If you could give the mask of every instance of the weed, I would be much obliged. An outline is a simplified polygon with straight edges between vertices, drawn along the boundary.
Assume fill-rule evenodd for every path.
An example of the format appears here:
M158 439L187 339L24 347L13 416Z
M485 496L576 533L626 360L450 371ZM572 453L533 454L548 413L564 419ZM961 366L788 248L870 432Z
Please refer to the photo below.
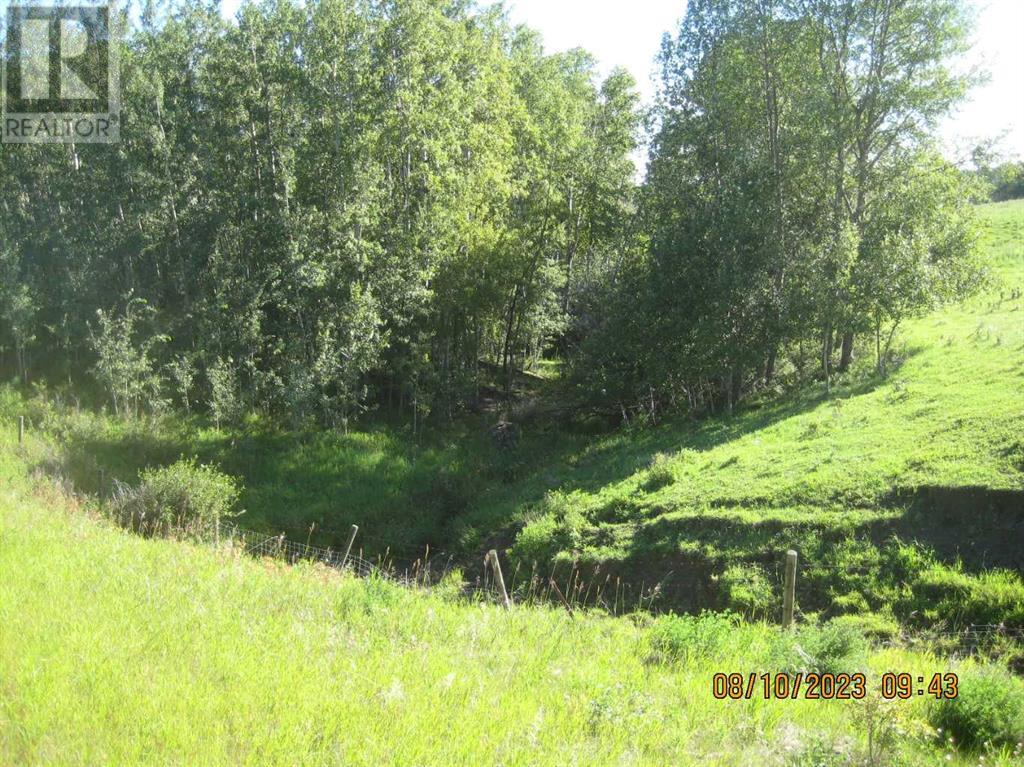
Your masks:
M649 492L653 492L674 483L675 477L670 458L666 453L656 453L652 459L647 470L644 486Z
M812 625L801 626L796 632L780 634L774 642L770 650L770 666L786 673L811 672L822 674L852 673L861 669L867 656L868 645L864 635L855 627L848 624L830 622L820 627Z
M649 643L648 661L654 663L667 663L714 657L718 654L737 624L736 617L727 613L716 613L704 612L700 616L678 615L671 614L658 617L650 627L647 639Z

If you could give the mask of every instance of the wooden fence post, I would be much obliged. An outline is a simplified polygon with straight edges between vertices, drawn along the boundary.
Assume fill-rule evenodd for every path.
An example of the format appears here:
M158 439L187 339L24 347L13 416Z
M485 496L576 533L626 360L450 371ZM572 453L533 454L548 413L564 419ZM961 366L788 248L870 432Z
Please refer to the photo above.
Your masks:
M23 445L24 441L25 425L25 420L24 416L18 416L18 439L19 445Z
M793 624L795 601L795 589L797 565L798 556L796 551L788 550L786 557L786 563L784 587L783 612L782 624L784 628L788 628Z
M502 597L503 605L506 610L510 609L512 604L507 592L503 578L497 551L492 549L488 553L484 563L489 562L495 575Z
M351 550L358 532L358 526L353 524L351 527L350 535L346 547L344 554L342 558L341 567L344 568L350 555Z

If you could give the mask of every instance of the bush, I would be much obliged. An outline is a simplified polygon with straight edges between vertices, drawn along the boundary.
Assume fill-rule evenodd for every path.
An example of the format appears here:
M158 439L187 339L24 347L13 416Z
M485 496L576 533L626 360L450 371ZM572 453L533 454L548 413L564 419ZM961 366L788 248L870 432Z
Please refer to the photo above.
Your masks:
M583 494L576 492L567 494L557 490L548 492L542 502L517 537L511 551L513 559L527 563L547 564L559 554L579 549L583 541L583 531L589 526L580 506Z
M675 483L675 476L671 464L671 459L666 453L657 453L653 457L647 470L647 474L644 486L648 491L654 491Z
M443 599L453 601L458 599L463 595L465 584L465 580L463 572L459 567L446 572L441 579L432 588L432 593Z
M647 658L649 662L667 663L698 658L713 657L727 640L733 631L737 623L736 617L729 613L716 613L706 612L698 616L685 615L681 616L672 614L660 616L651 624L647 638L650 649Z
M242 399L240 395L235 368L231 359L219 359L207 369L207 377L209 381L210 390L209 409L218 430L224 425L230 425L239 421L244 411Z
M929 718L932 725L967 748L977 748L989 744L994 747L1013 746L1024 740L1024 683L998 668L988 667L970 670L960 675L958 697L950 700L941 700L932 707Z
M767 619L773 612L776 602L773 590L762 569L757 566L735 565L726 569L719 579L725 606L752 619Z
M143 470L140 485L133 487L118 484L111 502L111 513L120 524L144 535L181 535L198 538L216 537L222 519L238 516L234 511L240 493L236 480L210 466L198 465L193 458L179 461L167 467Z
M781 633L770 651L770 664L783 673L810 672L825 674L851 673L861 668L867 658L868 642L857 626L844 622L830 622L821 627L804 625L798 631Z

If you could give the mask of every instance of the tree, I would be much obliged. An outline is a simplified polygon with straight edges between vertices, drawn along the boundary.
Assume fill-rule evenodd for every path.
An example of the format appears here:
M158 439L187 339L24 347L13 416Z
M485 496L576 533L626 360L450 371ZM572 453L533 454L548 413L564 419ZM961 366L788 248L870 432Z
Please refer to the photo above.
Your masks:
M35 324L36 308L28 285L19 278L17 263L12 253L8 251L0 251L0 319L6 327L12 343L15 356L17 377L25 384L28 379L28 350L36 339L34 328Z
M91 329L91 343L98 359L92 371L111 398L115 414L127 417L137 417L143 405L153 406L158 403L161 385L160 376L155 372L152 352L157 345L167 340L165 336L153 334L140 335L138 324L141 315L151 314L152 310L143 299L129 298L123 313L119 315L97 310L97 329Z
M821 162L833 184L833 205L830 215L833 236L838 239L850 224L861 239L878 207L875 203L898 177L893 176L903 165L898 158L928 143L939 121L963 98L975 77L956 73L950 62L969 47L970 18L965 4L958 0L799 0L794 9L807 21L807 30L818 52L816 100L812 113L822 127ZM839 282L836 287L841 302L825 315L824 361L827 368L833 327L841 330L840 372L846 369L852 360L855 335L871 312L856 303L856 292ZM861 260L867 253L859 253L849 276L855 280L857 271L873 268Z
M830 386L835 350L839 350L838 371L850 366L857 332L897 326L903 317L963 293L973 284L969 216L957 175L930 154L930 136L938 120L964 94L972 79L954 74L949 61L964 48L969 20L959 0L743 0L733 3L692 0L677 36L665 38L661 58L663 81L643 206L652 249L641 279L632 278L626 290L641 303L642 311L624 302L602 337L630 339L632 361L607 354L635 380L618 390L654 403L653 385L671 403L683 397L690 407L730 408L749 390L772 382L779 354L796 344L819 343L823 377ZM900 193L918 195L914 204L901 200ZM934 278L939 267L950 279Z

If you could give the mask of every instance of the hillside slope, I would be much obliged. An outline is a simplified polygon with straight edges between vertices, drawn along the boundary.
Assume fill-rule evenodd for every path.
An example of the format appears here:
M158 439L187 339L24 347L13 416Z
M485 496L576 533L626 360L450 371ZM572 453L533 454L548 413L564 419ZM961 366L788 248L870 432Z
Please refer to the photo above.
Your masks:
M659 574L689 566L713 572L740 561L776 563L782 550L796 547L812 565L844 567L882 566L877 547L894 537L915 541L950 564L960 559L969 570L997 566L1024 569L1024 555L1014 543L1024 531L1024 206L1022 201L980 207L984 249L993 273L993 287L974 299L909 323L900 340L900 366L885 379L874 374L871 360L862 360L827 396L820 384L760 407L690 425L676 423L598 441L570 457L570 467L551 485L558 491L530 509L515 549L524 557L551 556L602 563L630 562L632 574L658 579ZM838 547L856 548L864 543L854 561L844 561ZM684 581L678 590L694 589Z
M494 451L470 422L413 448L388 428L365 434L219 433L194 423L125 424L73 410L52 395L24 400L9 390L0 391L0 414L9 425L17 411L29 414L28 444L18 449L12 429L0 436L0 764L680 764L743 765L979 763L936 737L926 723L934 705L921 697L887 706L849 701L715 701L710 692L714 672L868 669L872 690L884 671L973 674L977 664L900 644L892 617L924 629L934 650L965 650L954 625L997 622L1024 627L1024 584L1016 573L989 570L993 558L1012 556L1021 525L1024 300L1005 297L1024 287L1024 202L985 207L987 246L1003 282L985 296L914 323L907 329L905 362L887 381L856 370L828 397L812 391L719 419L593 436L529 429L513 452ZM767 624L714 617L613 618L594 612L518 607L510 613L458 597L457 577L427 593L316 568L253 560L238 550L142 539L115 528L98 516L91 494L105 481L183 452L214 458L244 476L254 526L364 523L369 546L438 524L448 540L471 552L489 539L506 541L515 559L549 558L567 577L567 560L581 572L598 566L647 583L645 607L728 606L757 618L775 618L779 554L790 546L800 549L801 630L792 637ZM853 622L897 641L885 649L865 651L849 635L822 633ZM987 751L985 764L1014 765L1020 757L1010 746ZM856 615L818 629L811 613ZM76 500L55 488L53 476L80 493Z
M7 764L314 764L323 765L808 764L828 753L835 764L867 759L900 759L903 765L931 765L947 751L951 764L975 764L971 755L953 752L924 724L932 705L919 698L886 707L852 701L716 701L710 693L713 673L805 667L869 670L872 689L886 669L927 676L952 669L973 674L974 662L952 664L926 653L891 648L862 655L856 646L836 648L811 628L791 638L768 626L735 626L724 618L660 619L652 625L550 609L501 608L453 599L443 587L428 594L312 567L257 561L228 546L219 549L134 537L77 508L46 483L34 484L25 477L28 463L6 432L0 440L0 762ZM869 745L868 724L899 728L900 739ZM1011 746L988 751L989 764L1011 765L1015 757ZM810 659L794 642L822 652ZM30 440L28 458L40 448Z

